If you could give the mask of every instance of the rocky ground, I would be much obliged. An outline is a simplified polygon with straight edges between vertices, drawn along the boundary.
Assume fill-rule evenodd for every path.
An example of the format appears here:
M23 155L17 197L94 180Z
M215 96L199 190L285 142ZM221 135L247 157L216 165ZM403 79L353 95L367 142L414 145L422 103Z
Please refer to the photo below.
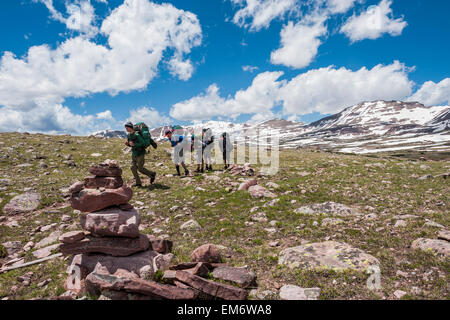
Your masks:
M257 284L250 293L249 299L449 299L450 246L448 230L450 221L450 161L391 157L387 154L374 157L327 153L314 150L287 150L280 153L280 171L274 176L258 176L260 166L252 166L254 176L241 175L239 170L223 172L218 164L212 173L187 177L174 177L175 170L166 151L169 145L162 144L147 157L147 166L158 173L156 184L140 188L133 188L134 194L131 203L142 215L140 233L173 240L174 263L190 261L192 250L206 243L218 244L228 265L246 267L257 275ZM131 185L130 154L123 153L123 141L119 139L101 139L90 137L52 136L33 134L1 133L0 139L0 270L47 257L58 252L59 237L68 231L80 229L80 215L69 205L69 187L86 176L90 165L108 159L117 159L122 169L124 182ZM66 291L63 286L70 257L58 256L48 261L0 273L0 299L52 298ZM377 266L381 273L379 289L369 285ZM244 174L251 174L251 170L244 168Z

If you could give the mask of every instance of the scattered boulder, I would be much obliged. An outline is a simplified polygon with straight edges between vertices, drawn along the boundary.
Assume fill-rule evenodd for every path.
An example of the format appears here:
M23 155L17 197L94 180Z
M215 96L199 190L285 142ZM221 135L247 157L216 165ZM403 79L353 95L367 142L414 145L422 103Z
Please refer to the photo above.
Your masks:
M257 180L253 179L252 180L248 180L240 184L239 188L238 186L238 191L244 191L248 190L249 187L257 185Z
M18 214L27 213L36 210L40 204L41 200L41 196L37 193L31 192L27 192L22 194L18 195L11 199L9 203L6 204L3 208L3 213L7 215L14 215Z
M35 246L37 248L41 248L49 245L59 240L60 235L61 235L60 231L54 231L47 237L39 241Z
M154 272L156 272L160 270L163 271L167 270L169 266L172 262L174 259L174 255L171 253L167 253L169 254L159 254L153 258L153 268Z
M200 224L196 221L192 219L191 219L182 224L180 227L181 230L200 230L201 228Z
M60 244L54 244L37 250L32 252L33 256L34 256L39 259L42 258L44 258L50 256L52 253L52 251L56 250L59 248Z
M192 261L197 262L201 262L218 263L222 262L222 258L219 249L213 244L205 244L197 248L191 253L191 257Z
M231 282L234 283L243 288L247 288L250 286L255 285L256 275L252 272L247 271L245 268L238 268L227 266L220 266L213 269L212 276L213 278Z
M184 289L173 286L161 284L151 281L147 281L133 276L126 272L116 273L112 275L105 271L98 268L86 277L86 287L88 292L94 295L100 295L104 290L123 291L145 295L157 299L189 300L196 298L194 291L189 289Z
M318 300L319 296L320 296L320 288L303 288L293 285L284 285L280 290L280 298L283 300Z
M405 227L407 226L407 222L404 220L397 220L395 223L394 227L397 228L401 227Z
M321 225L324 227L328 226L332 226L343 223L344 221L342 219L336 218L324 218Z
M394 296L398 299L400 299L404 297L404 296L408 293L402 290L397 290L394 292Z
M31 279L33 275L33 272L30 271L21 276L17 277L17 281L21 282L24 286L29 286L31 282Z
M319 214L335 215L342 216L351 216L360 215L359 212L345 205L339 203L331 202L327 202L323 203L315 204L301 207L294 210L294 212L304 214L312 214L310 215Z
M2 245L6 250L6 254L8 255L12 255L19 252L23 249L22 243L19 241L10 241L8 242L2 243Z
M152 235L147 235L148 239L149 239L151 248L152 250L162 254L170 253L172 251L173 243L173 242L167 239L159 239Z
M266 186L269 188L275 189L279 189L281 187L276 183L272 182L268 182L267 184L266 182Z
M445 228L444 226L440 224L430 220L427 220L425 224L424 225L426 226L438 228L443 228L441 229Z
M265 188L261 186L257 185L256 185L248 187L248 190L250 194L253 198L261 198L266 197L271 198L275 198L276 196L275 194L269 191Z
M243 165L233 164L231 164L227 169L227 170L230 174L234 176L238 175L249 176L254 176L254 170L249 163L247 163Z
M182 270L178 270L175 274L176 279L181 282L190 286L208 295L222 299L227 300L245 300L249 294L246 290L223 284L207 280L195 275L193 275L188 272Z
M450 242L444 240L432 239L420 238L413 241L413 242L411 246L412 249L419 249L423 251L430 252L431 252L440 257L444 257L448 258L450 255Z
M450 231L446 230L442 230L438 232L438 239L449 241L450 241Z
M347 244L334 241L324 241L326 242L309 243L295 247L285 249L280 252L279 257L278 264L285 265L290 268L312 269L316 269L349 270L366 271L369 266L374 265L379 265L379 261L374 257L359 249L353 247Z

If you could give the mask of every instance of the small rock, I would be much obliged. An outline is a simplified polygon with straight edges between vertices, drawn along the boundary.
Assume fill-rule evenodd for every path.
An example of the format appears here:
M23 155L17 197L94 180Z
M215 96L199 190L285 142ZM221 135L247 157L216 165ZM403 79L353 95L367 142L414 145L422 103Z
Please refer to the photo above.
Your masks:
M433 221L429 220L423 225L427 226L439 228L445 228L444 226Z
M320 295L320 288L303 288L293 285L284 285L280 290L280 298L283 300L318 300L318 299Z
M218 263L222 262L222 258L219 249L213 244L205 244L197 248L192 252L191 257L192 261L197 262L203 262Z
M404 220L397 220L394 226L396 228L402 227L406 227L407 226L407 222Z
M446 230L442 230L438 232L438 239L447 240L445 241L450 241L450 231Z
M181 230L200 230L201 228L200 224L196 221L192 219L191 219L182 224L180 227Z
M59 237L59 240L64 243L74 243L79 241L85 238L85 234L84 231L72 231L64 234Z
M401 290L397 290L394 292L394 296L398 299L400 299L408 293L406 292Z

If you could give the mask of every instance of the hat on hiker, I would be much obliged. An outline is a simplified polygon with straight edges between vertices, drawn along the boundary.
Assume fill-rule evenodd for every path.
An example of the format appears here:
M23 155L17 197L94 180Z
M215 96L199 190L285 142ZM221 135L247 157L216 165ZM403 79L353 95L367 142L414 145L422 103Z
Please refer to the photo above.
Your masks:
M132 122L127 122L123 125L126 127L133 128L134 127Z
M165 131L165 136L167 136L169 134L173 133L173 131L169 129Z

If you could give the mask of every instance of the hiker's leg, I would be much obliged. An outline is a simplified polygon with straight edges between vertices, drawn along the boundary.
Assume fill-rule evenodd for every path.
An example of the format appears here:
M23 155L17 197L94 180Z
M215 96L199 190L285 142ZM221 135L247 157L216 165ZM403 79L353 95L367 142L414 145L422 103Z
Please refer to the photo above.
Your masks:
M184 169L186 177L188 174L189 176L189 170L187 168L185 163L183 161L181 164Z
M137 158L138 157L132 157L132 166L130 168L134 177L136 185L140 185L141 184L141 180L138 173Z
M177 173L177 175L181 175L180 170L180 168L178 164L176 165L175 165Z
M137 157L137 164L139 172L140 172L146 175L150 178L152 179L155 175L156 177L156 173L147 169L144 167L145 161L145 155L140 155L142 156Z

